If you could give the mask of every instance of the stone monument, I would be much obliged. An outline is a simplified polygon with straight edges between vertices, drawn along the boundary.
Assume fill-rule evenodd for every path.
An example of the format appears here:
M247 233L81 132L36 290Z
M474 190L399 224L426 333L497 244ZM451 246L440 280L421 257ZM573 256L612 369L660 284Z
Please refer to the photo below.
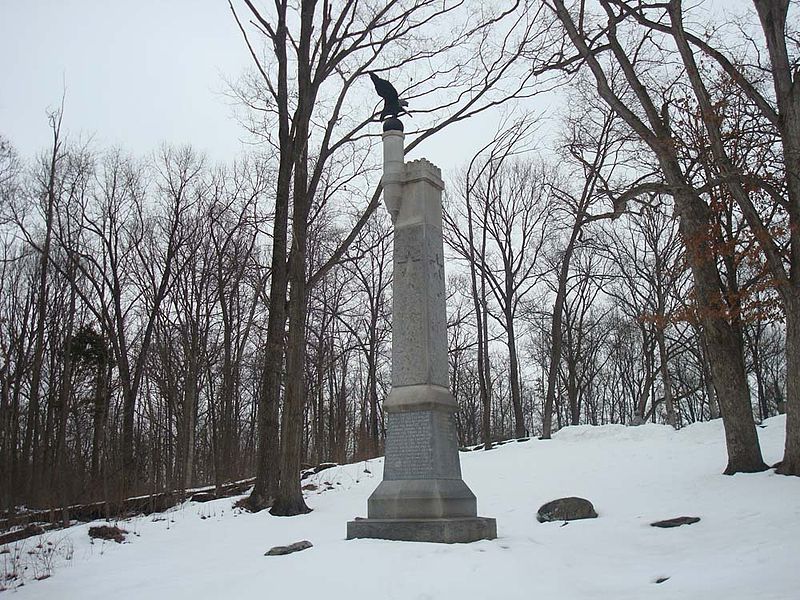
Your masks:
M462 480L455 423L456 402L449 391L441 200L444 187L439 168L424 159L405 163L403 124L395 117L384 122L383 143L384 163L383 186L385 203L394 224L392 370L392 390L383 405L388 419L383 480L368 500L368 518L347 522L347 538L374 538L395 540L454 543L496 538L496 521L492 518L477 517L476 497Z

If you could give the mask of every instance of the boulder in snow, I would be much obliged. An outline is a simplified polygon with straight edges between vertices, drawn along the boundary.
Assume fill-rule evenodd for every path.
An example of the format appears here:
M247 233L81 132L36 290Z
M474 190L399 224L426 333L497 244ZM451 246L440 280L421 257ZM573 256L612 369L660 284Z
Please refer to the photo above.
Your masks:
M581 519L594 518L598 516L591 502L585 499L577 497L565 497L548 502L540 507L537 516L538 522L563 521L568 521Z

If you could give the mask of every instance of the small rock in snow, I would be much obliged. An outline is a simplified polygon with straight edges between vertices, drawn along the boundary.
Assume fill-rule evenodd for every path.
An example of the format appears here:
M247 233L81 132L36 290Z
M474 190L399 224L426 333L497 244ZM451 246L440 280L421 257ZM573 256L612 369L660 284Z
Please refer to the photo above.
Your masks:
M671 528L680 526L684 525L688 525L699 522L701 519L698 517L683 516L670 519L658 521L649 524L654 527L665 528Z
M116 526L109 526L104 525L100 526L89 527L88 534L92 539L112 540L118 543L125 541L125 535L129 532Z
M286 546L275 546L265 553L265 556L276 556L289 554L310 548L314 545L310 541L302 540Z

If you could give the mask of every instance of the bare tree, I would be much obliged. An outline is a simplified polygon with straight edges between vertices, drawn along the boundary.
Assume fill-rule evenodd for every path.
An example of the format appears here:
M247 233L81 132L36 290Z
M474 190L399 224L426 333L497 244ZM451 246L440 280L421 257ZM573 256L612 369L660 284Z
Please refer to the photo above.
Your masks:
M493 208L492 188L507 160L520 151L531 129L531 124L521 121L506 127L501 127L496 137L472 157L463 178L463 187L459 189L458 196L445 204L443 215L445 240L450 248L466 263L469 269L469 278L474 317L476 321L477 377L482 409L482 432L484 451L492 448L491 405L491 381L489 349L490 345L488 321L490 314L488 303L489 269L485 263L489 245L490 215ZM513 338L508 348L516 348ZM517 424L522 426L524 434L524 422L522 418ZM508 307L512 306L510 297ZM462 227L466 221L466 230Z
M401 93L410 101L421 104L428 95L448 95L438 106L433 124L422 130L408 149L450 124L489 109L509 98L532 94L533 73L525 74L513 83L511 91L494 92L495 83L508 80L522 53L536 45L529 35L533 22L518 2L506 10L494 11L476 24L468 21L447 40L438 39L437 24L456 16L466 4L418 0L407 5L391 2L367 8L353 0L338 6L307 0L294 7L277 0L271 13L257 9L249 0L245 0L257 30L269 40L271 58L262 61L250 42L248 31L236 16L263 81L266 113L278 119L278 138L272 139L279 160L271 285L275 292L270 302L271 327L267 337L271 364L266 366L263 413L272 415L279 396L284 317L289 323L286 341L286 387L281 426L280 478L272 513L290 515L307 511L296 475L302 455L301 432L304 387L302 378L307 292L342 256L379 203L380 187L372 194L367 209L327 262L306 279L307 235L312 206L330 158L348 147L354 156L369 156L369 145L363 142L374 113L354 104L354 92L368 70L386 71L395 68L432 70L417 78L419 82ZM269 467L265 452L273 431L259 435L262 443L257 484L251 502L257 509L265 500ZM285 259L290 191L291 195L291 255ZM483 60L470 63L464 53L473 52ZM365 160L354 160L351 167L361 172ZM282 312L288 283L290 293L285 316ZM491 41L495 30L501 35L496 46ZM457 70L452 69L453 57L460 54Z
M585 3L581 2L578 9L580 16L577 22L562 0L546 1L546 4L554 11L571 41L584 59L596 82L600 96L648 147L657 161L662 181L652 181L637 188L639 193L655 190L672 194L680 220L680 231L686 246L686 257L693 274L695 294L702 309L703 332L722 410L728 453L727 473L760 471L765 469L755 428L746 377L741 339L728 321L725 300L719 288L719 273L714 262L708 260L713 253L707 234L710 221L710 208L690 179L678 155L670 124L668 103L656 100L653 95L658 93L652 71L645 77L636 59L643 54L639 49L626 47L618 34L620 27L625 25L624 13L614 7L610 0L599 0L607 20L599 32L588 33L587 28L592 20L583 20L586 14ZM619 73L626 86L623 91L614 90L620 82L609 79L609 72ZM612 66L606 68L600 58L607 58ZM650 38L646 36L636 44L646 44Z
M551 345L547 375L547 385L542 420L542 439L550 439L552 431L552 417L562 345L562 322L572 258L582 241L585 227L592 222L616 217L620 214L616 208L610 212L597 212L597 206L607 202L607 185L615 176L615 171L620 165L620 150L629 138L627 132L622 130L619 119L612 110L597 105L586 93L585 86L576 85L574 89L576 97L573 114L565 119L561 155L572 172L568 174L563 169L561 176L563 183L556 177L549 183L552 193L554 225L559 224L568 232L565 247L557 249L555 293L550 326ZM580 185L569 184L578 172Z
M678 317L677 290L685 271L682 264L682 244L672 220L657 203L655 207L644 207L639 214L625 216L621 227L610 231L609 249L618 275L618 285L610 286L608 291L627 315L636 321L641 331L644 349L650 346L651 351L644 352L644 358L660 375L664 405L667 416L667 423L673 427L678 428L678 414L675 407L672 378L669 367L670 355L668 351L666 330ZM646 405L647 396L643 393L635 411L640 423L647 420ZM655 416L655 405L650 412ZM658 362L653 356L657 350ZM648 344L648 340L652 340L654 345Z
M775 95L775 107L771 106L762 95L757 97L756 87L750 82L741 86L778 130L783 150L783 165L786 175L783 189L777 188L771 198L789 216L788 231L789 241L788 270L783 258L783 241L770 232L769 223L758 209L742 177L743 169L735 162L723 137L718 109L702 76L684 28L682 3L678 0L671 0L667 7L673 36L701 111L716 166L727 187L759 241L769 270L775 280L786 311L787 393L788 402L785 455L778 468L779 473L800 476L800 351L800 242L800 92L796 83L799 56L792 57L787 46L787 18L790 1L770 2L754 1L767 45ZM743 83L746 78L740 70L734 80Z
M52 146L42 184L42 194L45 231L39 259L39 279L36 304L36 320L33 355L31 367L31 382L26 429L22 452L23 462L28 476L23 478L30 494L34 487L34 478L41 474L39 439L40 435L39 411L42 373L45 347L45 327L47 319L47 301L48 275L50 268L50 258L53 234L55 210L57 199L57 180L60 163L64 160L63 145L61 130L63 112L59 111L49 116L52 135Z

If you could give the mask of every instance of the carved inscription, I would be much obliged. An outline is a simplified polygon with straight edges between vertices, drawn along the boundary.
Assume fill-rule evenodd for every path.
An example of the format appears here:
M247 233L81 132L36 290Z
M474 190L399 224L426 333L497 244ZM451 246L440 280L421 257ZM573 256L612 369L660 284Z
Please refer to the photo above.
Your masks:
M437 411L390 412L389 416L385 458L384 479L461 479L454 415Z
M430 479L434 477L432 434L432 413L428 411L410 412L390 413L389 418L386 447L384 473L384 479Z
M394 386L430 383L448 387L448 379L445 280L441 230L422 223L395 229L394 246L393 318L393 349L392 382Z

